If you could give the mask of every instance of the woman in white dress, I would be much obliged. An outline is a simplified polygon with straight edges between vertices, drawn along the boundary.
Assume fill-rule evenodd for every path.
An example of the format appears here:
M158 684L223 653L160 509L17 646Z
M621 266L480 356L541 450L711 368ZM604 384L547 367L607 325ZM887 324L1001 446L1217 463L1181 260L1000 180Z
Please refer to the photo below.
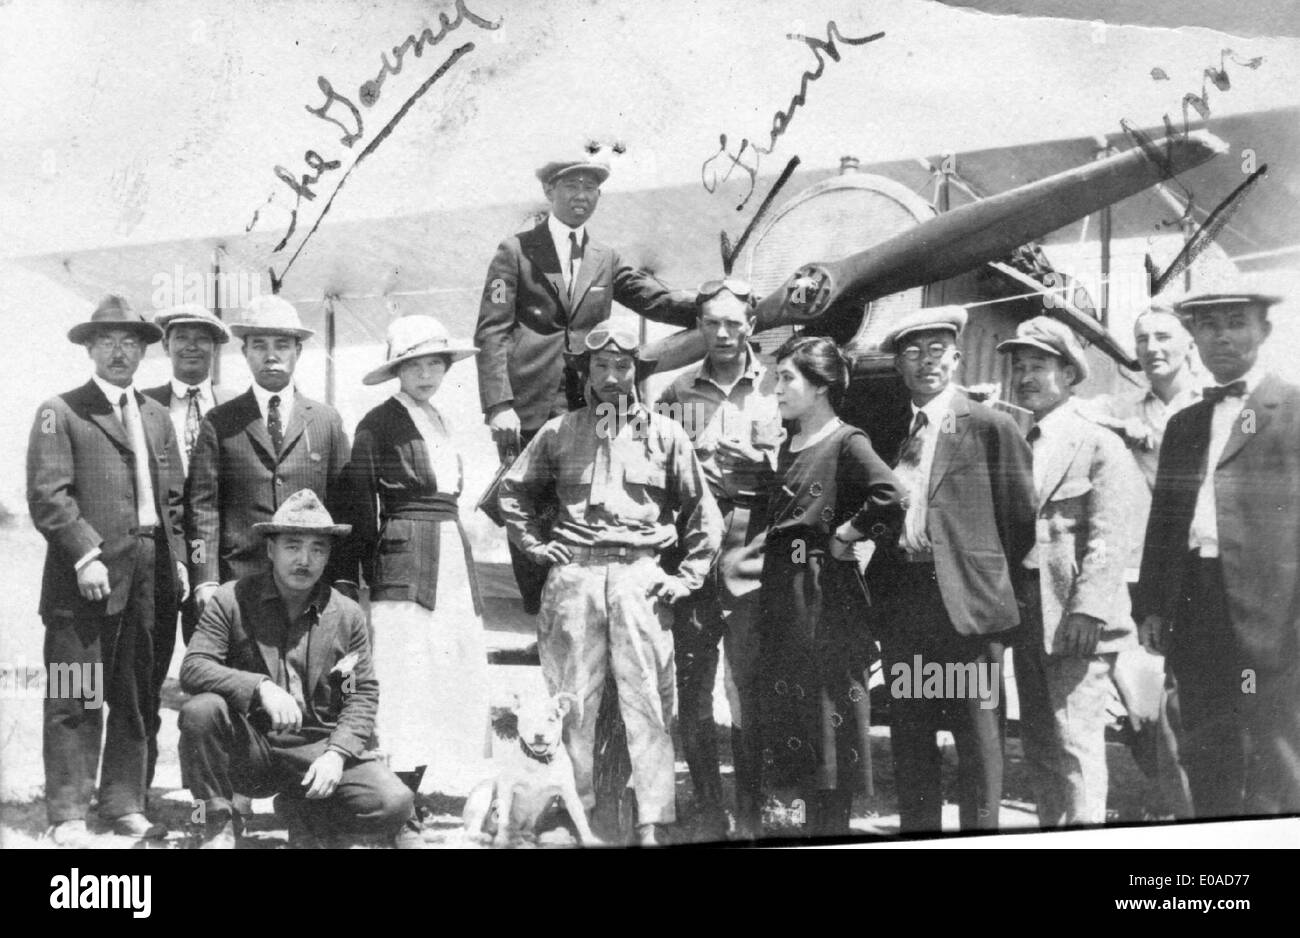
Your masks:
M451 339L442 325L430 316L410 316L397 319L389 329L386 361L362 379L367 386L397 379L401 387L392 397L369 412L358 425L347 477L351 521L360 544L363 575L370 588L374 666L381 685L377 725L379 748L388 755L390 767L410 780L419 793L463 794L488 775L485 759L489 733L486 647L470 547L457 513L463 475L461 461L445 419L430 402L453 362L477 354L471 342Z

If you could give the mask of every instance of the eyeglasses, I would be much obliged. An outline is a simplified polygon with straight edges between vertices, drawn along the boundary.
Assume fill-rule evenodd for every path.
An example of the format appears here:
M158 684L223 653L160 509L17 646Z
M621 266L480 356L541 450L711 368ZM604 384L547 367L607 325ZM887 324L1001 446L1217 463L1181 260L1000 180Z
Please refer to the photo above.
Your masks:
M639 346L638 337L633 333L624 329L599 326L587 334L584 343L587 350L591 352L599 352L612 344L619 351L629 353L635 353Z
M119 339L115 339L109 336L102 335L95 338L92 343L94 348L99 351L119 350L133 353L143 349L143 344L140 340L130 337Z
M753 303L755 299L752 286L747 282L738 278L727 277L720 279L707 281L701 284L697 290L696 303L701 304L715 297L725 290L740 300Z
M955 345L935 341L930 343L923 349L918 345L909 345L899 352L900 357L909 362L918 362L924 357L940 360L949 349L955 349Z

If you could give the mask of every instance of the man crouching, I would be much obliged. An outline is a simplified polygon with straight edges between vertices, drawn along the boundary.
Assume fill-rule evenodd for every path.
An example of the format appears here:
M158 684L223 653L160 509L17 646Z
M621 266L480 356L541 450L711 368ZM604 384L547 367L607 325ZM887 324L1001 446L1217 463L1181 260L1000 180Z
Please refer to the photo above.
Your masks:
M309 831L379 832L393 835L397 847L422 847L411 791L369 749L379 692L373 670L364 614L356 603L320 581L336 538L349 534L350 525L335 524L313 491L303 489L285 501L269 522L252 526L265 537L272 570L222 584L205 607L181 667L181 685L192 697L180 710L180 758L184 782L204 808L205 826L202 848L234 848L237 822L230 800L236 790L259 798L281 793Z

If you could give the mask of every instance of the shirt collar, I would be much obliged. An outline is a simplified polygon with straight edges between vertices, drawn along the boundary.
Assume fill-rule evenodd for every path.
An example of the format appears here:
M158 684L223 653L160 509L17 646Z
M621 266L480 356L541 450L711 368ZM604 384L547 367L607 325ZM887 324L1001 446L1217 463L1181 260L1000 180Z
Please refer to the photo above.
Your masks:
M746 363L739 379L749 379L753 384L757 385L761 379L763 372L763 365L754 351L753 346L747 343L746 348ZM710 361L707 356L699 366L695 376L694 383L705 381L721 386L714 376Z
M547 224L552 238L557 244L563 244L568 242L570 233L576 234L580 248L585 245L585 224L572 229L552 214L548 214Z
M1062 416L1073 411L1075 402L1073 395L1052 410L1040 420L1035 421L1034 426L1038 427L1041 436L1051 432L1055 424L1059 422Z
M270 398L274 396L279 396L281 412L285 411L294 398L295 392L295 384L291 381L284 389L276 392L269 391L255 382L252 386L252 390L263 415L268 411Z
M917 413L922 412L926 413L928 424L938 424L950 408L956 389L950 384L935 397L922 407L918 407L913 400L911 404L912 415L914 420Z
M105 381L96 374L91 377L112 406L118 405L123 393L128 393L133 400L135 393L134 383L124 388L116 386Z
M198 387L200 400L210 401L213 395L211 379L206 379L193 386L180 381L173 377L170 381L171 391L173 398L180 399L186 398L190 387Z

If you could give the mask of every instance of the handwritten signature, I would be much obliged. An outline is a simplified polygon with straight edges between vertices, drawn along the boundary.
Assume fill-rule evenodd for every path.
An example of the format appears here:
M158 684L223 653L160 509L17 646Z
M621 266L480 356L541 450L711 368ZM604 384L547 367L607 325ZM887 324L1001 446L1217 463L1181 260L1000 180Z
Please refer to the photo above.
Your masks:
M836 40L849 45L863 45L884 37L884 31L861 37L843 37L834 21L828 21L826 40L797 34L787 34L786 38L804 42L812 51L817 61L816 70L805 70L801 78L798 92L793 96L787 108L774 113L766 147L743 137L736 153L730 153L728 136L724 133L719 136L719 150L701 165L702 184L709 193L715 192L719 183L718 172L712 165L716 160L724 158L729 161L721 180L725 182L737 167L749 176L749 189L736 211L743 210L752 194L762 156L771 154L777 141L785 132L798 108L804 105L809 84L822 76L825 68L824 52L832 61L840 62L841 56ZM753 153L752 165L744 161L747 150Z
M1184 139L1190 131L1189 109L1195 111L1202 120L1209 120L1211 113L1208 83L1223 93L1229 91L1232 85L1226 67L1227 61L1252 70L1258 69L1264 61L1263 56L1242 60L1230 49L1222 49L1218 69L1211 65L1204 69L1200 94L1188 92L1182 98L1183 128L1178 130L1167 113L1163 119L1166 132L1166 151L1162 152L1150 137L1126 120L1121 121L1122 128L1153 162L1162 167L1166 178L1175 182L1186 197L1182 218L1169 224L1178 225L1191 220L1194 202L1194 195L1172 172L1168 152L1176 140ZM1149 271L1151 297L1158 295L1212 243L1241 205L1243 199L1267 173L1267 163L1256 169L1221 202L1186 241L1179 253L1163 272ZM1151 73L1154 80L1168 80L1167 73L1157 67Z
M376 75L359 86L356 97L361 106L337 91L325 76L318 76L317 85L325 100L318 106L306 105L307 111L338 128L343 133L338 142L350 150L366 137L362 109L371 109L379 102L387 77L401 73L408 52L420 59L426 47L435 46L466 22L485 30L498 30L501 24L477 15L468 9L464 0L456 0L454 20L444 12L439 13L439 31L426 27L419 35L411 34L399 45L393 47L391 61L387 53L381 53L381 67ZM476 48L474 42L466 42L452 50L448 56L396 110L394 114L364 146L337 180L310 227L302 237L280 270L269 269L273 293L277 292L284 278L329 211L335 199L356 167L386 139L420 98L460 60ZM286 252L299 226L299 212L305 202L314 204L318 195L316 188L324 176L343 168L343 159L327 159L314 149L308 149L302 158L309 171L298 176L282 165L274 166L274 175L292 191L294 200L286 230L270 253L276 255ZM261 214L259 207L244 229L248 233L258 224ZM275 201L278 191L269 195L262 207Z

